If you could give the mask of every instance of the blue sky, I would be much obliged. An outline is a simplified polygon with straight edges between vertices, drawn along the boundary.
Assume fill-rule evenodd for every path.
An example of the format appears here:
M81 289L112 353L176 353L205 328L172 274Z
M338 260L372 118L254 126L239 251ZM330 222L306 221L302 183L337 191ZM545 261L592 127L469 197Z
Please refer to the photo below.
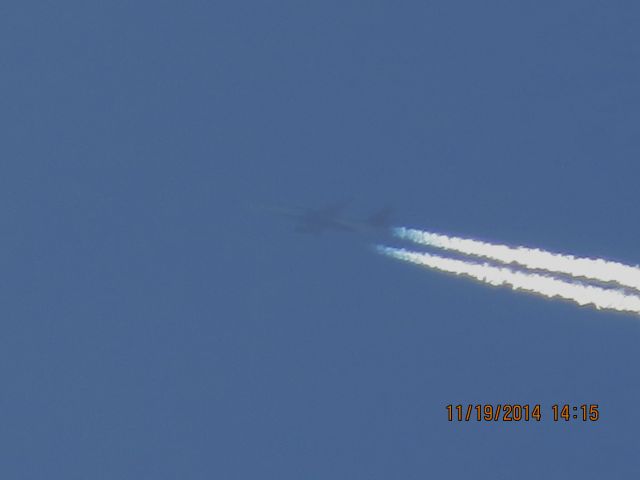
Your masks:
M2 312L0 343L1 476L14 479L404 478L637 478L640 387L638 383L640 324L634 316L592 310L490 287L394 262L370 251L371 237L354 235L299 236L287 220L258 211L256 204L313 207L353 198L347 215L359 220L382 206L394 206L396 224L639 264L637 205L640 109L640 6L622 1L500 2L185 2L7 2L0 8L2 75L0 188ZM541 403L548 416L539 423L448 423L445 406L450 403ZM602 418L596 423L550 421L552 403L599 403Z

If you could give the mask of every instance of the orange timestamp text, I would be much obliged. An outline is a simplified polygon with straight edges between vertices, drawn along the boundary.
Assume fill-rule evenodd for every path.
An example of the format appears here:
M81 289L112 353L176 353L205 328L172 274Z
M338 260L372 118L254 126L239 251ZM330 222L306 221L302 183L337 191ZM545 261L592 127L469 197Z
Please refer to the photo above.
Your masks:
M499 404L446 404L447 418L449 422L457 421L462 422L476 421L493 422L526 422L533 421L538 422L543 419L543 409L541 404ZM556 422L563 420L567 422L573 420L588 422L594 422L600 420L599 404L578 404L574 405L568 404L551 404L551 419Z

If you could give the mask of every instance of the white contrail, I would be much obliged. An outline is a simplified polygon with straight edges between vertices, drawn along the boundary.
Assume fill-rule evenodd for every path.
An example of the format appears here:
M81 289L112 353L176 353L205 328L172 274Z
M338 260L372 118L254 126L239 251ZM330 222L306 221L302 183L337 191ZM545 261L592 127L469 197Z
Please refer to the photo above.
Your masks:
M486 263L482 264L461 260L448 258L421 252L415 252L383 246L377 246L379 252L397 259L402 260L437 270L467 276L495 286L507 285L516 290L521 290L542 295L551 298L557 297L570 300L580 305L592 305L599 309L607 309L640 314L640 297L628 294L622 291L577 283L568 282L557 278L524 271L513 270L507 267L497 267Z
M395 228L394 233L397 237L425 245L459 252L463 254L483 257L506 263L515 263L531 269L538 269L565 274L576 277L584 277L603 282L616 282L621 285L640 290L640 268L602 259L583 258L524 247L514 247L443 235L415 229Z

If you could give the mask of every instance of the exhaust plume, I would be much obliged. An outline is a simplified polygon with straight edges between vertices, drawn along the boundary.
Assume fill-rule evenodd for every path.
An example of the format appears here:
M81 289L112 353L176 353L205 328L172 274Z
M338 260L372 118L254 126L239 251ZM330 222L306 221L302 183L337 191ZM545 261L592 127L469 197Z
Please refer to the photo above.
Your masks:
M421 252L414 252L403 249L381 246L377 246L378 252L387 256L440 271L466 276L494 286L508 286L515 290L520 290L544 296L550 298L560 298L569 300L583 306L592 305L598 309L606 309L640 314L640 297L617 290L570 282L553 277L525 271L513 270L511 268L494 266L487 263L480 264L462 260L448 258Z
M513 263L529 268L564 274L575 277L582 277L603 282L615 282L623 286L640 290L640 268L602 259L583 258L536 249L524 247L513 247L474 240L448 236L420 230L401 227L393 229L395 236L420 244L461 253L467 255L482 257L508 264Z

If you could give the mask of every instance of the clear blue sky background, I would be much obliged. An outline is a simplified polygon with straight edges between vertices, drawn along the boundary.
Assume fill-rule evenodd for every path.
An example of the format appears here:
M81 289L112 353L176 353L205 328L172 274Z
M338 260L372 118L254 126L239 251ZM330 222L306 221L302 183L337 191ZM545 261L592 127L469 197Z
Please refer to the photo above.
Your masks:
M368 249L370 239L353 235L298 236L286 220L256 210L252 205L317 206L353 197L349 216L360 219L383 205L394 205L398 224L639 264L638 178L640 171L640 5L625 1L379 2L332 2L5 1L0 8L1 108L0 113L0 380L0 477L10 479L235 479L636 478L640 472L639 319L484 286L378 257ZM542 403L546 416L541 423L448 423L446 403ZM602 419L594 424L551 422L549 405L564 402L599 403Z

